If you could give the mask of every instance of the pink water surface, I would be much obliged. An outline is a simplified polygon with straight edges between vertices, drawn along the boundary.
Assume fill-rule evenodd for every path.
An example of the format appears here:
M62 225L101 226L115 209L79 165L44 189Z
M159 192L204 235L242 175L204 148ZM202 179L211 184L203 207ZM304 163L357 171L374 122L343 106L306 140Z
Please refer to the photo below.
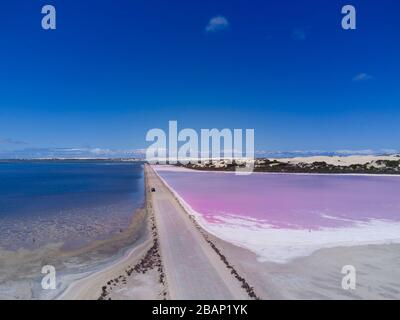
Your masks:
M400 221L400 177L394 176L312 175L278 174L256 173L246 176L240 176L233 173L176 171L158 170L159 174L192 208L210 222L218 222L220 217L225 215L249 218L261 220L277 228L304 229L317 229L325 227L341 227L351 225L357 222L365 222L372 219L394 221Z

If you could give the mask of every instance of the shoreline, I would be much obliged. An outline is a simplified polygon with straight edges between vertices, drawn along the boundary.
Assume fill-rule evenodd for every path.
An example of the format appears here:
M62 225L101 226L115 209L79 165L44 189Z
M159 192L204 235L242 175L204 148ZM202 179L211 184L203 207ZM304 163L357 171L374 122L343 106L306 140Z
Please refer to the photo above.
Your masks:
M57 297L57 299L64 300L78 299L83 300L89 300L98 299L102 300L115 299L169 299L171 294L176 295L176 290L181 290L174 286L170 288L167 282L171 272L176 272L177 265L175 261L165 269L164 264L161 257L163 253L160 247L157 226L160 222L153 209L153 196L148 183L148 175L145 168L146 200L146 209L147 213L143 227L146 231L138 242L122 258L115 260L109 265L91 274L72 282L64 292ZM230 279L226 281L232 281L235 289L241 291L239 283L241 283L242 287L250 293L252 297L256 297L252 287L229 266L235 273L232 278L232 274L222 263L217 272L223 272ZM218 251L213 251L212 260L212 265L219 265L222 258ZM212 250L209 243L204 243L208 250ZM205 235L200 229L200 237ZM234 277L240 282L235 282Z
M143 209L145 213L143 220L140 227L141 235L129 250L123 256L115 260L110 264L91 274L82 278L72 282L65 291L60 294L57 298L59 300L69 300L73 299L86 300L137 299L166 299L168 295L164 272L158 247L158 238L156 226L150 198L147 177L145 174L145 201L146 205Z
M377 156L320 156L304 157L282 158L267 158L263 157L251 159L232 159L232 158L193 160L193 163L187 158L188 163L177 163L177 166L194 169L200 171L220 171L235 172L236 168L243 168L248 163L252 164L252 172L271 173L296 173L337 174L377 174L400 175L400 155Z
M114 260L123 257L133 244L136 244L143 234L143 230L142 226L145 215L145 209L142 207L136 209L127 228L120 233L114 233L109 238L95 240L76 249L65 249L64 243L50 243L32 250L22 248L15 251L0 249L0 262L2 265L0 292L1 297L5 299L54 299L64 292L71 283L108 265ZM41 273L42 265L52 265L56 268L57 276L57 286L56 290L42 290L40 283L44 275Z
M306 257L319 250L340 247L351 247L367 245L377 245L396 244L400 243L400 237L396 235L400 233L400 222L394 222L386 220L369 219L365 221L353 221L352 225L338 228L326 227L315 230L282 228L276 229L263 220L239 215L226 215L216 216L221 222L221 224L209 222L204 218L202 214L193 209L161 175L157 171L183 171L191 173L196 170L171 166L155 166L155 170L158 176L189 215L196 217L196 222L210 234L224 241L243 249L248 250L256 254L261 262L282 263L287 263L299 258ZM271 246L260 247L260 241L250 242L245 239L260 237ZM243 237L231 236L242 231L244 235ZM214 172L215 171L198 171L198 173ZM293 239L292 243L287 239ZM291 252L286 254L283 252Z
M309 172L311 173L303 172L279 172L257 171L252 171L249 175L255 174L278 175L302 175L325 176L356 176L361 177L365 176L365 177L369 176L376 177L395 177L400 178L400 174L368 173L323 173ZM189 168L184 166L174 165L164 164L166 165L158 165L156 166L174 168L177 172L181 171L186 171L196 173L211 173L232 174L236 174L235 170L228 170L220 169L210 170L209 168L205 169L193 168Z
M400 297L400 292L396 288L400 281L400 271L394 270L393 263L399 259L400 244L385 244L359 245L344 247L339 245L331 248L321 248L306 256L298 257L283 264L269 261L263 262L259 260L257 254L248 249L223 239L211 232L185 207L165 180L152 168L160 180L176 200L201 235L216 254L216 259L221 260L227 268L232 270L232 275L253 298L262 299L361 299L366 298L389 299ZM102 299L170 299L166 275L158 244L157 224L152 206L152 196L145 172L146 194L146 213L141 228L141 235L122 257L115 259L109 264L92 273L74 281L61 293L57 297L57 299ZM342 277L341 266L354 263L360 271L360 288L354 292L342 290L340 286ZM399 275L399 281L390 278L393 272ZM317 264L319 270L314 270Z
M400 277L399 281L391 279L390 274L394 272L400 276L399 270L393 270L400 256L400 244L393 243L377 244L360 244L344 246L340 244L326 248L319 248L306 255L298 257L282 263L270 261L260 261L257 254L251 250L229 241L225 240L211 231L201 223L202 217L188 209L180 197L170 185L157 173L159 177L174 196L188 215L200 229L234 266L236 270L248 280L262 299L391 299L400 297L400 290L395 289L400 286ZM342 266L353 263L361 273L362 286L355 292L341 290L341 280L343 276L341 272ZM320 266L319 270L314 272L316 265Z
M236 264L235 262L247 249L235 245L231 243L227 242L222 239L217 237L211 233L203 226L199 222L191 213L186 207L180 200L180 198L173 189L168 184L157 172L153 167L151 169L157 177L175 199L180 207L181 207L193 225L198 231L212 250L216 255L223 263L225 267L229 270L232 276L241 284L241 288L245 290L248 295L250 299L259 300L263 298L257 294L257 289L255 289L254 283L249 283L243 275L245 275L248 273L243 270L238 271L236 268ZM224 247L228 245L232 246L233 250L235 253L235 257L231 260L226 257L224 253ZM217 243L219 245L214 245Z

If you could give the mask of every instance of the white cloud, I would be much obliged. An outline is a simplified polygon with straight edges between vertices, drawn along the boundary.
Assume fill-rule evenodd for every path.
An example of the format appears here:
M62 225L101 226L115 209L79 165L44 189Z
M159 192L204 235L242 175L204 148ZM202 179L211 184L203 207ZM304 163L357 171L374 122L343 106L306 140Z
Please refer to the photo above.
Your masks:
M359 73L361 74L357 74L353 79L353 81L364 81L369 80L373 78L372 76L366 73Z
M227 19L223 16L216 16L212 18L211 18L205 29L208 32L214 32L219 31L225 29L229 26L229 23Z
M29 158L98 158L144 158L146 149L106 149L94 147L94 148L87 147L81 148L77 148L27 148L15 150L0 150L0 159Z

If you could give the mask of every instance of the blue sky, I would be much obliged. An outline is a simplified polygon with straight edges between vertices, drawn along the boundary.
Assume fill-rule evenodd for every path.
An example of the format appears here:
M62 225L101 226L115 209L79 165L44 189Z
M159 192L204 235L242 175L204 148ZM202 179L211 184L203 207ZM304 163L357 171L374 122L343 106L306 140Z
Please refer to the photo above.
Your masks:
M331 0L189 1L115 0L47 1L19 0L0 4L0 156L45 154L48 150L96 150L132 150L146 148L145 135L150 128L166 128L169 120L178 120L179 128L255 128L256 149L261 150L400 150L400 92L400 3L396 0L335 1ZM52 3L57 9L57 31L41 30L41 6ZM357 30L342 30L341 25L341 7L352 3L357 9Z

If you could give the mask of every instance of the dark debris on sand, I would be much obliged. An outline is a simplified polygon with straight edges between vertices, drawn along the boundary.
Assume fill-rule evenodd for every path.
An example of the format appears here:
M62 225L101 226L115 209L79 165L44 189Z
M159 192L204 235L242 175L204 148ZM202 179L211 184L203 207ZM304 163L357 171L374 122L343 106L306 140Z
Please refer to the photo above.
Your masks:
M250 286L249 284L244 277L240 276L240 275L234 267L230 264L225 255L222 254L222 253L204 232L202 228L199 226L197 222L193 216L189 215L189 217L194 224L195 226L200 232L206 241L217 254L228 269L230 269L231 274L242 284L241 287L246 291L250 298L257 300L260 300L260 298L255 292L254 287Z
M250 286L246 279L239 274L235 268L231 265L227 259L211 240L209 238L207 234L203 229L197 222L192 215L188 214L189 219L190 219L203 237L220 258L225 265L230 271L233 276L241 283L241 287L246 291L250 298L257 300L261 299L255 292L254 287ZM181 207L186 213L187 211L182 205L179 199L178 199L173 195L176 200ZM162 182L168 190L170 188Z
M121 282L122 284L126 285L128 277L130 277L135 274L144 274L150 270L157 268L159 275L159 281L165 288L165 275L161 259L159 243L157 229L154 216L151 216L150 218L152 238L153 238L153 246L149 249L145 255L134 267L128 266L128 269L125 270L125 274L110 280L102 288L102 292L98 300L111 300L109 295L115 286ZM168 293L164 290L162 294L163 299L166 299Z

